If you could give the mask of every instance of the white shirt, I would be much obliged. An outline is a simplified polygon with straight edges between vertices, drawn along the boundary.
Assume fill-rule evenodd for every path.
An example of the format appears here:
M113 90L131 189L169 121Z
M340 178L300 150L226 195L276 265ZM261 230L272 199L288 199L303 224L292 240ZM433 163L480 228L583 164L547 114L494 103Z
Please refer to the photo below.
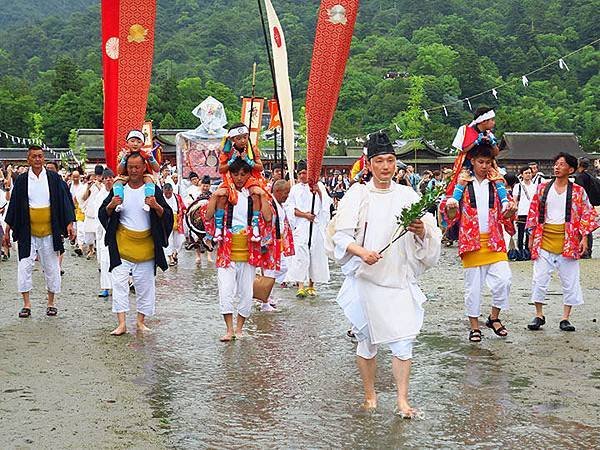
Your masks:
M187 190L185 200L186 198L186 203L188 206L200 195L201 191L201 190L200 186L197 186L193 184L189 186Z
M50 197L48 181L46 169L43 167L39 177L35 175L31 167L28 171L28 194L29 206L33 208L42 208L50 206Z
M558 194L556 190L556 186L554 184L549 191L546 203L546 219L545 223L550 224L565 224L566 199L566 189L562 194Z
M277 212L277 216L279 217L279 230L281 235L283 235L284 230L285 226L285 220L287 216L286 211L273 196L273 203L276 208ZM275 216L273 216L272 223L274 227L276 223L275 218Z
M240 227L245 228L248 226L248 203L249 191L244 188L240 191L238 191L238 201L233 210L232 224L232 228Z
M519 197L519 201L517 215L520 216L528 215L529 210L531 201L536 193L537 187L535 183L531 182L527 185L524 181L514 186L513 197Z
M476 200L478 219L480 233L489 233L489 179L484 179L481 183L476 179L474 179L472 184L474 189Z
M145 190L144 185L136 189L131 188L128 184L124 186L124 197L120 214L120 223L127 228L134 231L144 231L149 230L151 226L150 219L150 212L142 210L145 203Z
M173 212L174 213L178 213L178 203L175 194L173 194L169 199L166 195L164 196L165 200L167 203L171 208Z
M100 192L100 188L95 184L90 185L90 194L86 200L85 211L86 218L94 219L97 218L98 210L96 206L97 202L97 198Z

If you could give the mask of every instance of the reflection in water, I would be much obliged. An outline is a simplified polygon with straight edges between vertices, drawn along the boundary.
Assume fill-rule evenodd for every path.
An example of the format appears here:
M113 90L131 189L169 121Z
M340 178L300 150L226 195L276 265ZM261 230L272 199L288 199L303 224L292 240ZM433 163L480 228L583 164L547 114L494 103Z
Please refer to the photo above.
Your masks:
M547 418L512 401L512 395L531 382L526 374L511 375L508 360L501 358L502 347L484 344L476 346L436 333L423 333L416 348L411 387L411 400L420 411L420 419L409 421L394 416L395 393L388 352L380 352L378 374L379 410L371 414L359 412L358 406L362 400L362 388L355 363L354 346L344 337L347 325L334 299L342 277L334 270L332 283L320 290L319 300L296 300L293 289L279 289L279 312L271 314L252 313L244 338L229 344L217 342L224 326L218 311L215 270L195 270L192 259L185 255L176 269L160 277L158 292L160 319L151 335L137 342L150 361L145 380L156 416L160 417L168 431L168 442L176 448L247 448L363 448L504 447L565 448L570 446L590 448L597 446L597 430L577 424Z

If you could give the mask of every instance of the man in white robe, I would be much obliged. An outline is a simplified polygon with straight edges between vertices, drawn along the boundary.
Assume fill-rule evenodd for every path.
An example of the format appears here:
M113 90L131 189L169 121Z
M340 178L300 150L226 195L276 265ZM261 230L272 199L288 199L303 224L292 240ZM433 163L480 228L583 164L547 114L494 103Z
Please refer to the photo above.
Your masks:
M332 244L334 256L342 265L342 270L346 277L337 299L345 314L352 324L354 333L358 339L357 362L363 383L365 398L363 406L366 410L376 408L377 398L375 390L376 357L378 344L388 344L392 352L392 369L397 386L397 402L398 414L408 418L413 417L415 411L408 402L408 389L413 343L420 331L423 321L425 297L417 285L416 277L438 262L441 245L441 233L432 215L428 213L421 219L413 221L405 235L394 241L399 232L396 218L403 209L418 201L420 196L410 187L399 185L392 181L396 166L396 159L392 145L384 132L371 135L368 146L368 166L374 178L366 184L355 183L348 191L340 203L335 219L328 225L328 234L333 237Z
M86 190L86 184L80 181L81 177L79 171L74 170L71 175L72 182L70 186L70 192L72 196L75 207L76 221L76 234L77 232L75 253L79 256L83 256L83 248L85 241L85 235L84 220L85 222L84 203L83 196Z
M324 185L320 182L315 186L311 188L307 182L306 162L300 161L298 165L298 182L291 189L286 205L288 212L288 217L292 219L293 237L295 249L295 255L289 261L287 281L298 283L297 297L316 296L317 292L314 287L314 283L325 283L329 281L329 268L327 255L325 251L325 229L330 216L330 208L332 201L328 194ZM303 286L308 283L307 289ZM314 208L312 203L314 197Z
M98 295L101 298L107 298L112 290L112 278L109 270L110 260L108 247L104 244L106 231L98 219L96 234L96 247L100 270L100 291ZM108 168L104 170L102 177L102 184L99 192L95 199L94 207L97 213L105 199L112 190L114 179L114 172Z

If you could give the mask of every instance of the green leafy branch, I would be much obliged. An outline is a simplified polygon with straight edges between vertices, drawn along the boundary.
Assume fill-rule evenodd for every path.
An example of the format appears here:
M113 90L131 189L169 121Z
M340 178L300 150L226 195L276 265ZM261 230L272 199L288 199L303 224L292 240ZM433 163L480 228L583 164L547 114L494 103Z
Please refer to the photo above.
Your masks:
M418 201L405 208L401 211L400 215L396 217L397 228L392 236L395 236L391 242L379 252L381 254L400 238L408 232L408 228L410 224L424 216L428 211L430 209L437 204L438 199L443 195L446 189L446 184L444 183L426 191Z

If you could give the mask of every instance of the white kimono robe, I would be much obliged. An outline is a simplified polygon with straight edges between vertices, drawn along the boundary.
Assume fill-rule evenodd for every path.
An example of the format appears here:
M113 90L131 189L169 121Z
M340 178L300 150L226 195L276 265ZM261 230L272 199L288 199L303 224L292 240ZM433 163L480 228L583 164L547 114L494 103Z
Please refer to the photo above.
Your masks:
M420 331L424 313L422 306L426 299L417 284L417 276L438 262L441 246L441 233L432 215L428 213L422 219L425 224L426 234L423 241L410 232L406 234L384 251L382 260L371 266L364 263L359 257L350 254L345 250L352 242L378 252L391 242L397 229L396 216L400 215L402 209L419 200L419 196L412 188L392 183L389 190L376 189L370 181L367 185L355 184L348 190L339 205L337 215L328 228L329 233L333 236L335 258L342 264L342 270L346 277L337 299L345 314L352 324L359 340L369 339L371 344L390 343L402 340L414 340Z
M311 280L315 282L329 282L329 268L327 255L325 251L325 229L330 216L330 208L332 201L322 183L318 184L322 196L316 195L313 213L316 217L313 223L310 250L308 245L310 229L310 221L306 219L295 216L294 209L304 212L311 212L313 195L310 191L308 184L296 183L291 189L285 205L293 232L295 255L289 258L288 263L287 281L305 283Z

